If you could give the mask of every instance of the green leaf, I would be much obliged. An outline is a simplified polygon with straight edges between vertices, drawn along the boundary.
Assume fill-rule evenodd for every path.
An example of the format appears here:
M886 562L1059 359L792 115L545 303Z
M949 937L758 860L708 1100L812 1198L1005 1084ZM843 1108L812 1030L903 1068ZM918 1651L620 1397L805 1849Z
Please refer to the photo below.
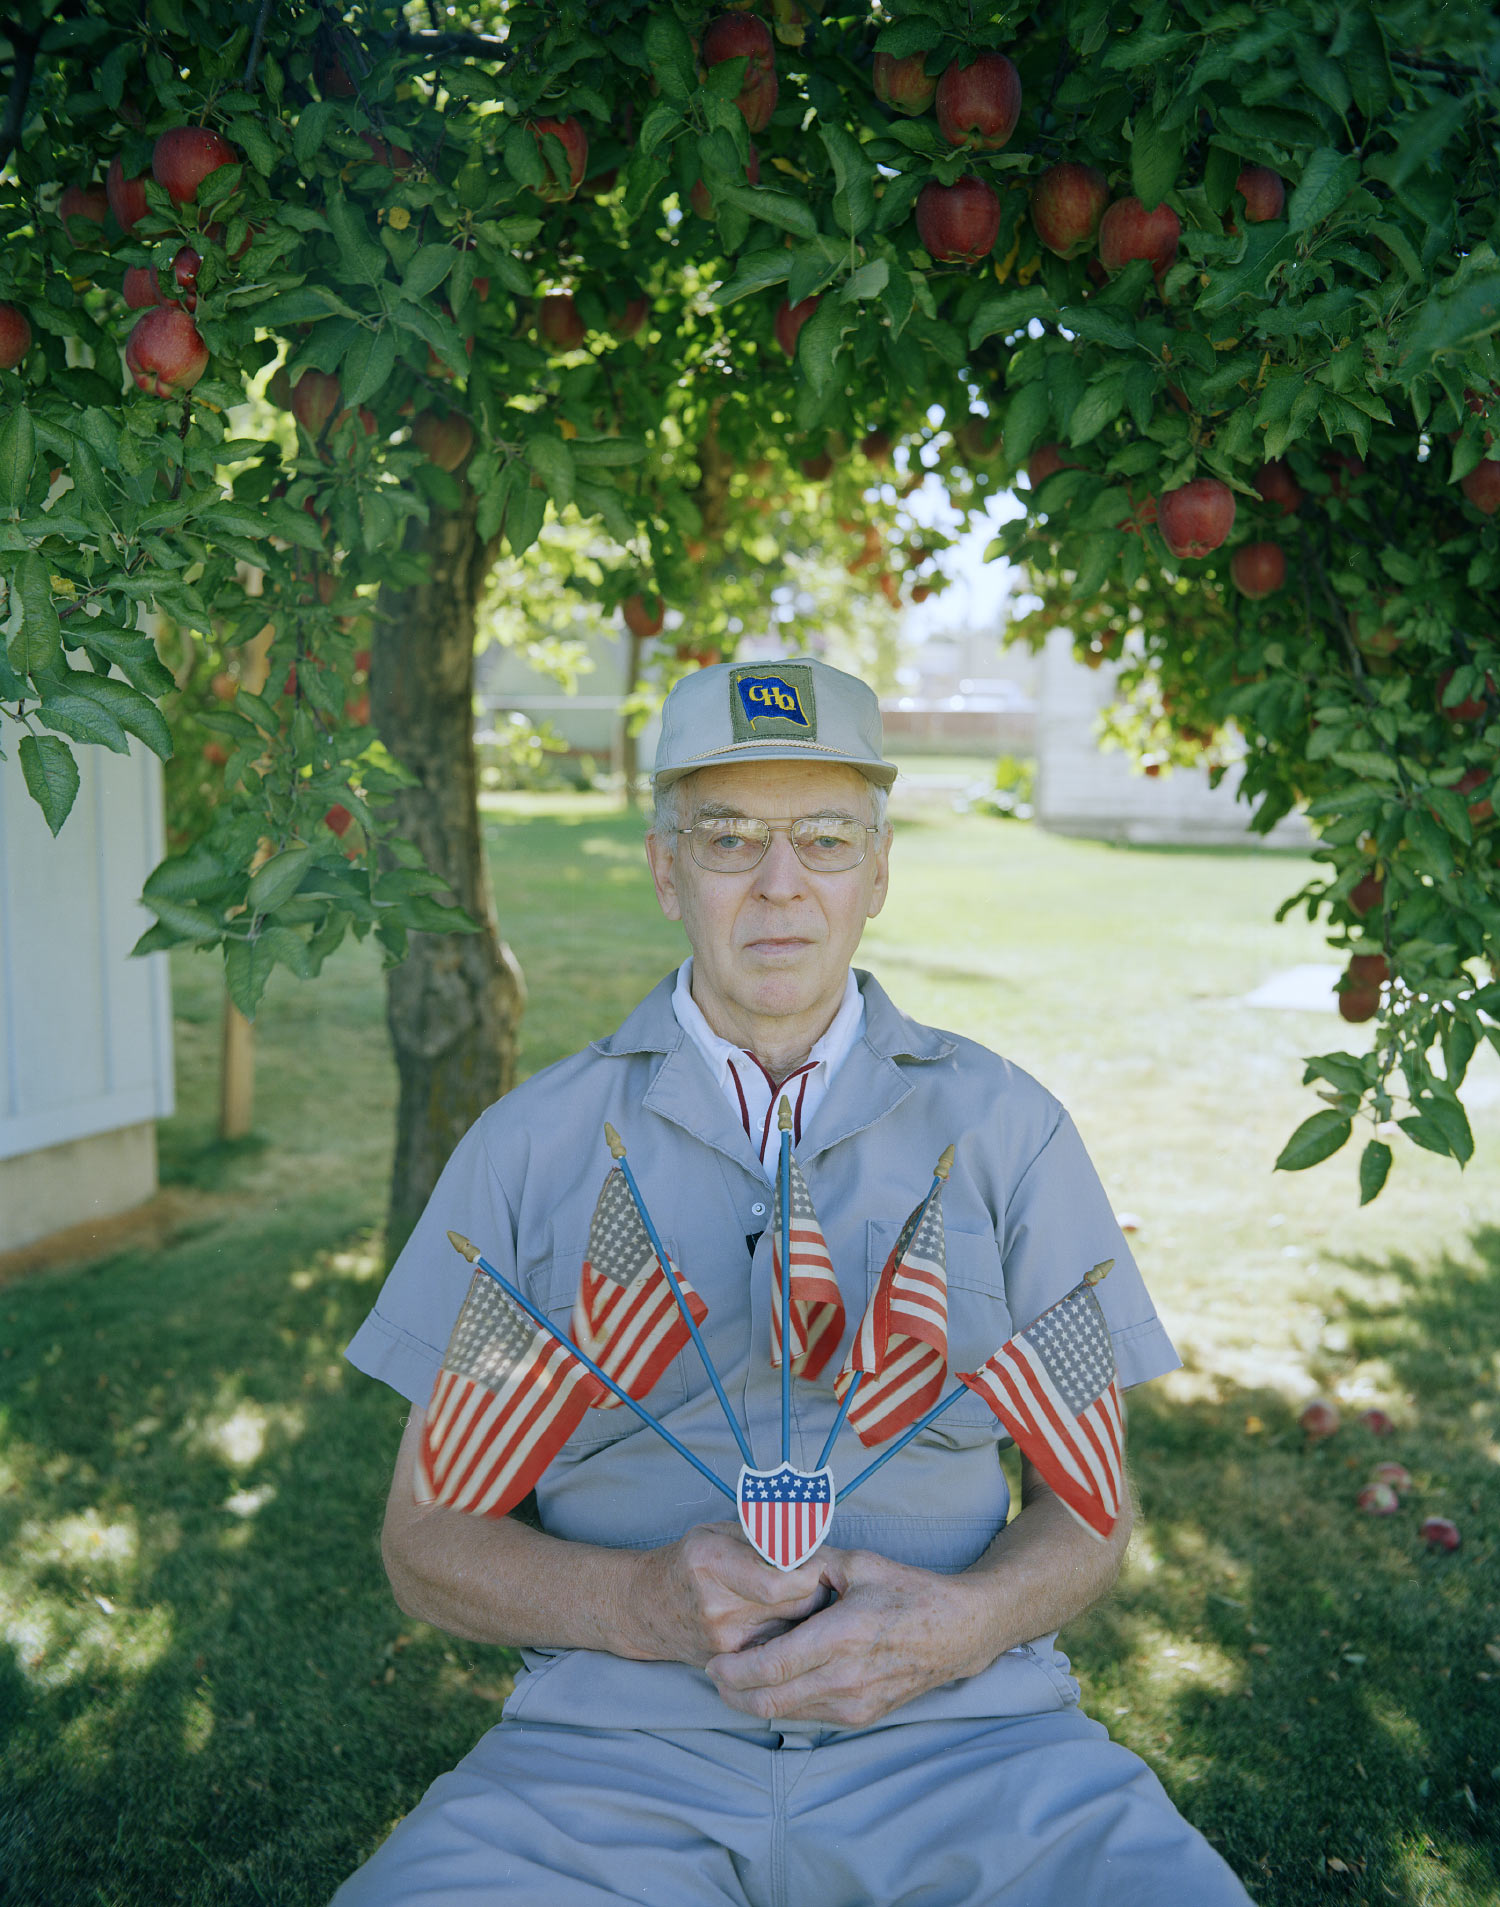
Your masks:
M636 438L617 437L591 441L575 440L569 447L576 466L621 466L640 461L646 456L646 445Z
M654 8L648 17L643 37L646 56L663 94L670 98L687 99L695 89L695 60L692 45L685 30L672 12L665 8Z
M311 170L312 161L322 144L336 109L333 101L316 101L303 107L299 114L292 138L293 153L299 169L305 174Z
M295 893L307 868L317 851L312 845L300 844L274 855L259 868L250 881L247 896L247 906L253 914L271 913Z
M1378 1139L1372 1139L1365 1146L1359 1166L1360 1205L1364 1206L1378 1196L1386 1181L1392 1161L1391 1147Z
M830 298L823 301L802 329L797 342L797 360L814 391L822 394L832 383L835 363L850 316L835 299Z
M447 278L458 255L452 246L447 244L430 244L420 248L409 262L402 278L400 294L403 299L418 302L427 297Z
M971 350L993 335L1021 330L1034 318L1044 318L1056 315L1052 298L1041 285L989 295L981 302L970 321L969 342Z
M58 737L27 734L21 739L17 751L26 787L41 809L52 834L56 836L72 807L80 785L80 774L71 751Z
M1418 1145L1440 1156L1451 1156L1452 1150L1447 1136L1442 1127L1433 1119L1420 1114L1400 1118L1396 1123Z
M387 252L374 238L362 211L349 203L341 193L335 193L328 199L327 210L329 221L345 268L356 281L373 285L381 282L386 273Z
M540 434L528 440L525 452L527 462L542 480L558 511L563 510L572 499L575 476L574 460L568 445L559 438Z
M1049 396L1046 387L1039 379L1024 385L1014 394L1006 408L1002 429L1008 459L1017 466L1024 460L1050 422L1051 413Z
M264 934L253 940L238 938L228 940L225 945L225 985L231 1000L247 1020L253 1020L276 960L274 943Z
M637 142L638 149L648 156L670 135L674 135L683 125L682 115L678 107L665 100L657 100L645 115Z
M841 289L840 296L844 302L858 302L879 296L885 291L890 275L889 264L884 258L876 258L854 270Z
M717 197L725 203L737 207L775 227L809 239L817 235L818 228L816 219L808 204L784 192L768 189L732 186L721 188Z
M1134 352L1138 346L1134 329L1121 318L1108 311L1084 306L1067 306L1057 313L1060 323L1078 337L1114 348Z
M396 359L396 341L393 329L387 324L373 331L362 331L348 351L341 367L345 404L350 407L357 406L378 395L390 378ZM446 246L427 249L449 251ZM408 295L404 286L402 296Z
M1300 1171L1320 1163L1342 1147L1351 1136L1353 1118L1329 1109L1318 1112L1302 1123L1291 1136L1275 1162L1275 1170Z
M50 566L38 552L27 552L17 565L17 583L22 613L21 628L8 645L9 661L18 674L35 676L62 667L60 623L52 594Z
M0 503L17 508L25 502L36 449L36 435L30 412L24 404L17 404L0 425Z
M545 518L546 504L546 491L532 488L528 482L520 484L511 497L505 518L505 535L513 555L520 556L536 541Z
M1124 408L1124 375L1116 374L1091 383L1074 409L1070 422L1069 441L1076 448L1092 441Z
M173 746L170 728L154 701L129 684L115 679L74 670L65 678L73 694L92 700L108 713L127 733L135 735L164 762L172 757Z
M1186 129L1181 126L1165 126L1145 113L1137 118L1131 150L1131 179L1134 192L1148 212L1153 210L1173 187L1182 156Z
M834 169L836 186L834 206L835 218L841 230L855 238L865 231L874 218L876 209L873 187L875 168L858 143L841 125L819 121L820 137Z
M234 880L233 869L200 840L180 855L171 857L158 864L148 877L143 888L143 898L182 902L206 900L221 896Z
M1446 296L1436 291L1417 309L1403 343L1399 359L1402 375L1408 380L1431 367L1436 359L1464 351L1500 330L1500 273L1493 272L1473 278Z
M773 250L757 252L740 261L738 269L728 284L720 286L713 296L714 304L722 308L749 294L786 281L790 273L793 255L782 246Z
M1290 195L1286 210L1288 230L1293 233L1304 231L1324 220L1339 208L1358 182L1360 166L1357 157L1324 147L1311 152L1304 166L1302 176Z

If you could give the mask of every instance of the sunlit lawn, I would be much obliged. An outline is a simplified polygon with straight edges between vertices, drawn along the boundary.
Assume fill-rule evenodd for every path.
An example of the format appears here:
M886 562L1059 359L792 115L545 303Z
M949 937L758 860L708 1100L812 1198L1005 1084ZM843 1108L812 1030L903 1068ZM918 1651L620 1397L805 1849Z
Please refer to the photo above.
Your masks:
M1040 1077L1073 1110L1117 1207L1140 1221L1131 1241L1187 1368L1132 1395L1133 1463L1146 1513L1121 1590L1066 1635L1089 1709L1144 1755L1267 1906L1336 1899L1488 1907L1500 1896L1500 1626L1496 1486L1500 1452L1500 1061L1477 1063L1471 1100L1480 1156L1466 1171L1400 1144L1392 1185L1372 1209L1356 1209L1353 1153L1307 1175L1270 1175L1281 1140L1318 1103L1299 1084L1299 1056L1361 1039L1332 1016L1255 1011L1234 1002L1278 968L1332 957L1306 920L1271 920L1308 865L1284 856L1123 851L929 810L901 830L893 902L861 956L914 1015L982 1038ZM341 957L317 986L275 985L260 1022L257 1136L231 1150L212 1142L219 992L211 963L185 956L176 967L179 1113L162 1131L163 1169L197 1217L166 1249L30 1278L0 1292L0 1901L39 1907L318 1902L494 1717L508 1658L404 1621L387 1594L377 1552L381 1502L404 1405L343 1365L338 1352L374 1295L393 1094L377 963L361 948ZM507 798L490 816L500 912L532 988L522 1061L532 1071L610 1027L680 952L649 896L632 823L589 798ZM1364 1518L1353 1500L1371 1462L1405 1462L1417 1486L1398 1517ZM1327 1446L1304 1448L1295 1410L1317 1389L1344 1400L1346 1426ZM1461 1524L1463 1548L1429 1555L1415 1528L1433 1510ZM1399 1433L1379 1442L1351 1421L1370 1402L1390 1411Z

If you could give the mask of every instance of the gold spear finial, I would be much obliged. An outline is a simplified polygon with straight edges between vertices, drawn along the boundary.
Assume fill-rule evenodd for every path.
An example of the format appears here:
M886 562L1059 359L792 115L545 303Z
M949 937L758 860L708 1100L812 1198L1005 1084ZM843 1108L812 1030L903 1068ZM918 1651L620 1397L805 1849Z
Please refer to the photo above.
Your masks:
M471 1264L477 1263L481 1254L468 1238L451 1228L447 1233L448 1239L455 1249Z
M1104 1279L1116 1261L1112 1258L1094 1265L1085 1275L1083 1282L1090 1286L1096 1285Z
M956 1147L951 1143L943 1152L935 1168L935 1177L942 1181L947 1182L954 1160Z
M793 1123L792 1114L788 1097L784 1094L780 1100L778 1110L778 1129L783 1132L791 1131Z
M626 1147L620 1135L610 1122L605 1121L604 1131L607 1145L614 1159L618 1161L626 1156Z

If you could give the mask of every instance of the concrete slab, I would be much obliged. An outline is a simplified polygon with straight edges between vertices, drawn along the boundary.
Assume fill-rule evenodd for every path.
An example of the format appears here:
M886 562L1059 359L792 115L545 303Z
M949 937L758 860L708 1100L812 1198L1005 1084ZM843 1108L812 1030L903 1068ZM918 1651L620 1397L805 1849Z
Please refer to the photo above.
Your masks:
M1311 1012L1338 1013L1336 983L1343 971L1340 965L1313 963L1299 965L1272 975L1258 987L1233 1003L1250 1007Z

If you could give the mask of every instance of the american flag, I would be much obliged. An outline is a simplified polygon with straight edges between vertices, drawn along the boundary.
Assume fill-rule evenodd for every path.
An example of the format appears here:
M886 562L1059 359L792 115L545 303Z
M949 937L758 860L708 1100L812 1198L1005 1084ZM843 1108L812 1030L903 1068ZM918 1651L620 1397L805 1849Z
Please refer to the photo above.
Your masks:
M1092 1274L1024 1330L1001 1346L976 1373L958 1373L962 1382L983 1398L1042 1478L1092 1534L1104 1540L1112 1532L1124 1499L1124 1431L1111 1334L1092 1286Z
M790 1160L791 1364L793 1375L813 1382L818 1377L843 1336L845 1314L830 1255L796 1157ZM782 1276L780 1223L774 1229L773 1256L774 1286L772 1307L771 1368L780 1369L782 1358Z
M618 1164L607 1175L596 1206L571 1324L572 1340L632 1397L642 1400L691 1336ZM695 1322L701 1326L708 1308L680 1272L676 1275ZM598 1408L620 1407L621 1400L600 1387Z
M913 1212L896 1241L835 1384L835 1394L842 1400L857 1371L863 1375L847 1417L863 1444L873 1447L903 1430L938 1401L947 1371L947 1315L946 1260L940 1185L935 1185L930 1198Z
M828 1469L806 1474L786 1464L771 1472L743 1468L739 1477L738 1503L741 1526L758 1554L779 1569L794 1569L817 1549L827 1530L833 1512L834 1490Z
M526 1496L602 1388L568 1347L534 1322L484 1272L476 1272L456 1323L427 1410L417 1467L417 1498L492 1517L504 1516Z

